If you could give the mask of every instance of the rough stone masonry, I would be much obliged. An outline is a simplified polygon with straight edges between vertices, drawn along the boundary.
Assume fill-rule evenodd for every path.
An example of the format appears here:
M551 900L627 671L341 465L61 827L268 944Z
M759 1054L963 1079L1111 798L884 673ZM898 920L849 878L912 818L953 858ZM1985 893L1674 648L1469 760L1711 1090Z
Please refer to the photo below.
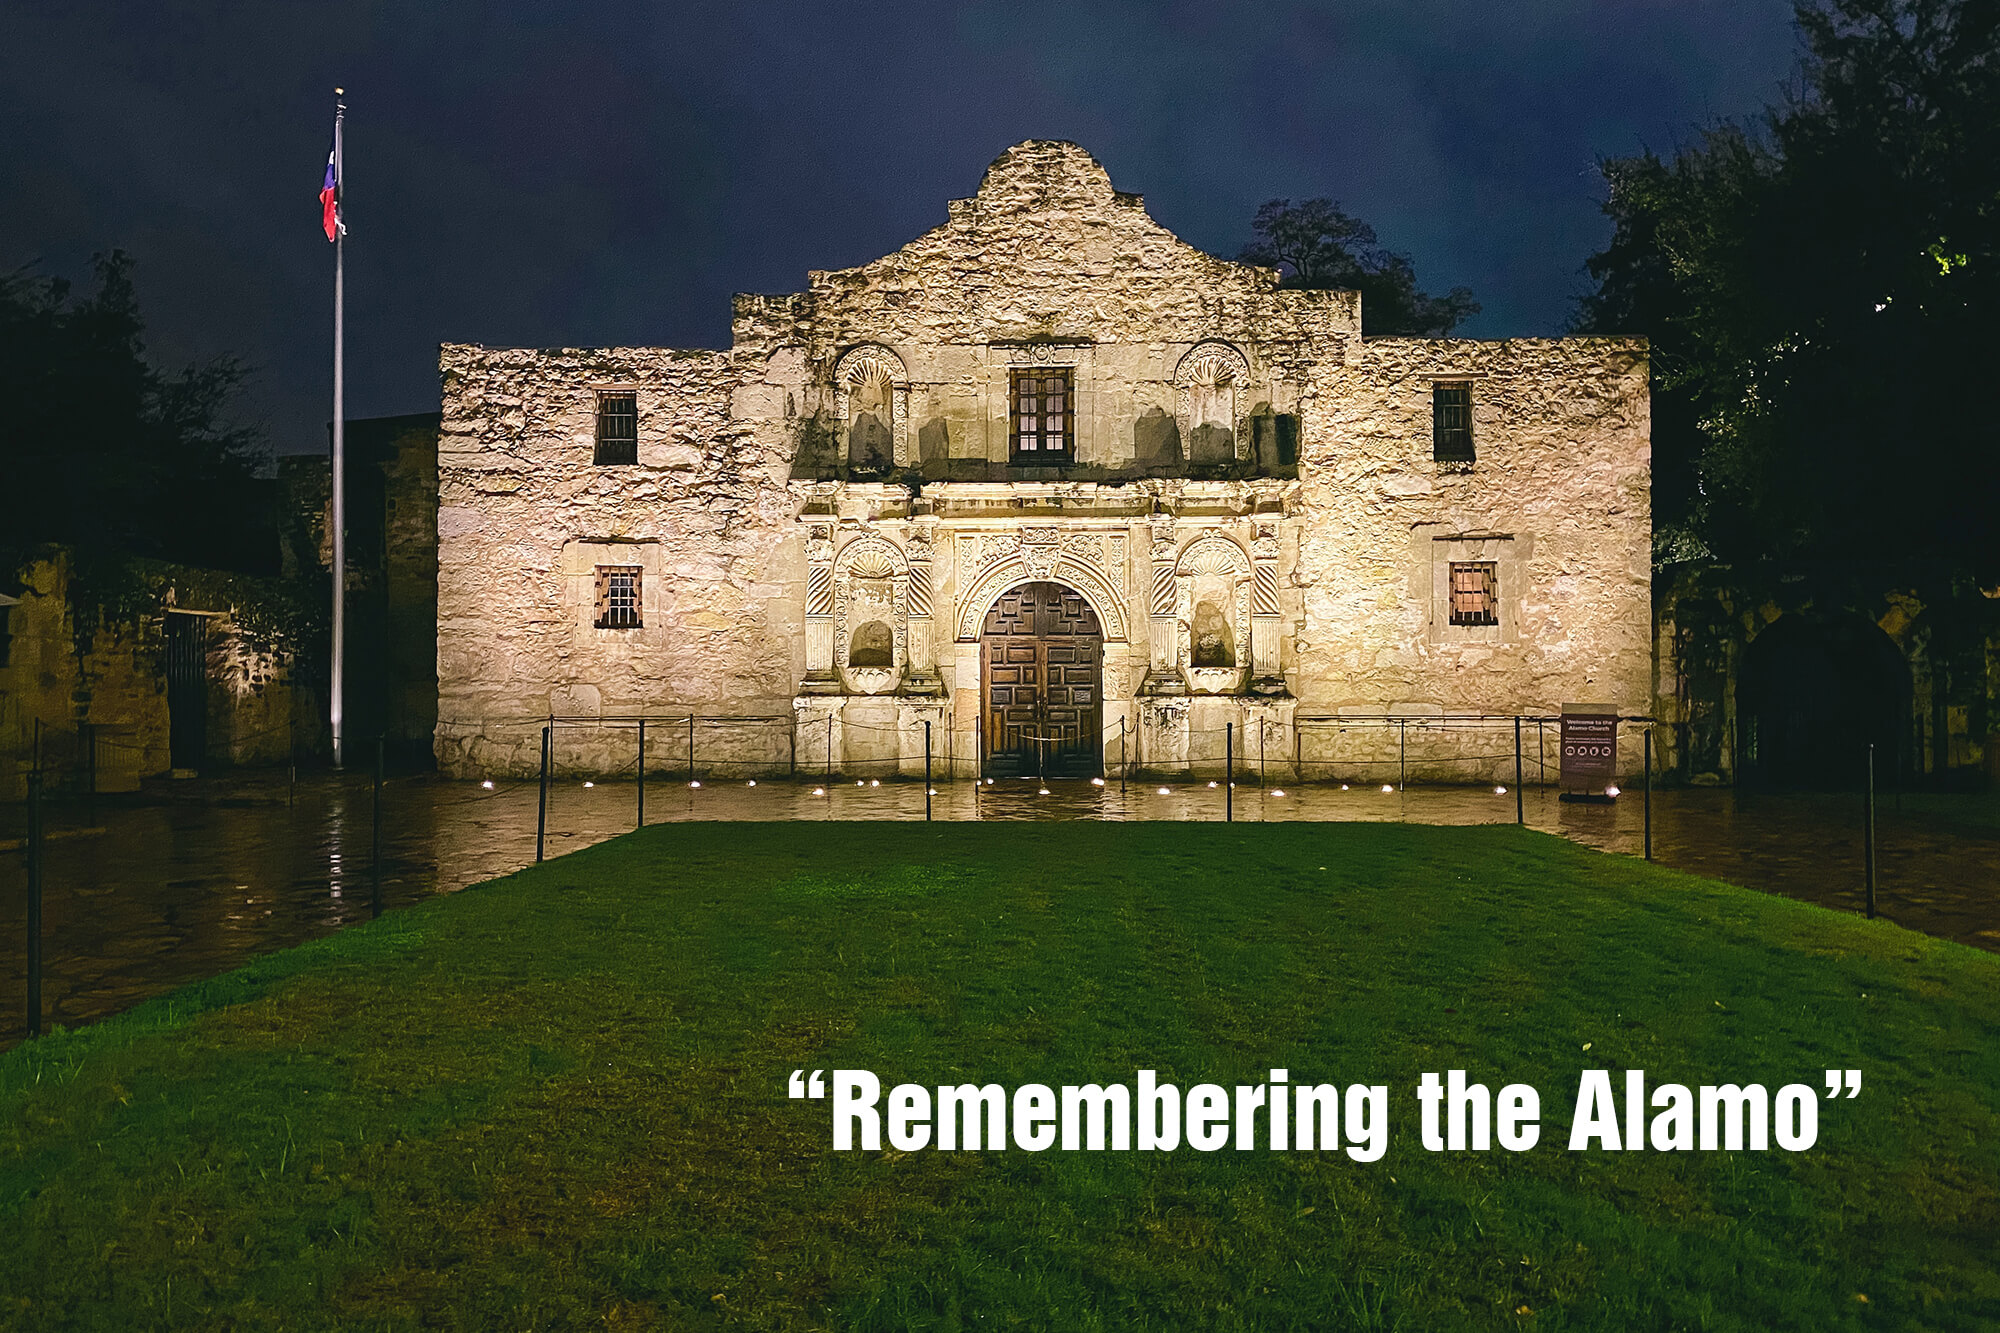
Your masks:
M1178 241L1076 144L1030 140L1006 151L940 227L866 266L812 274L803 293L737 297L730 350L442 348L437 758L462 777L533 772L549 718L564 772L630 775L636 718L651 718L649 772L686 764L690 714L703 775L832 770L858 777L921 773L927 722L937 772L949 776L1219 771L1228 734L1239 766L1276 778L1367 778L1394 756L1422 776L1476 780L1511 772L1511 747L1449 720L1550 713L1573 701L1645 713L1651 695L1649 441L1646 347L1642 339L1364 339L1357 292L1283 290L1276 271L1219 260Z

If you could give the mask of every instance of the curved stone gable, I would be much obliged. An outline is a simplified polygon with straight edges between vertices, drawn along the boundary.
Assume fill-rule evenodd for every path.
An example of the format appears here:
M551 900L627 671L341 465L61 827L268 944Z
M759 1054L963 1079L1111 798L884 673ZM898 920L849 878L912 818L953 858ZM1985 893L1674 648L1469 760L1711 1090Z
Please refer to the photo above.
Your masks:
M1293 339L1359 333L1356 293L1280 290L1277 271L1216 258L1184 242L1146 212L1141 195L1116 192L1106 170L1082 146L1062 141L1030 140L1010 148L990 165L975 196L950 202L948 222L882 258L851 269L812 272L808 291L789 300L764 298L765 310L788 313L819 335L840 341L864 327L889 340L964 342L1041 338L1197 340L1228 327L1240 337L1247 321L1259 336ZM757 340L758 330L739 326L738 341ZM798 331L771 327L764 336L795 337Z

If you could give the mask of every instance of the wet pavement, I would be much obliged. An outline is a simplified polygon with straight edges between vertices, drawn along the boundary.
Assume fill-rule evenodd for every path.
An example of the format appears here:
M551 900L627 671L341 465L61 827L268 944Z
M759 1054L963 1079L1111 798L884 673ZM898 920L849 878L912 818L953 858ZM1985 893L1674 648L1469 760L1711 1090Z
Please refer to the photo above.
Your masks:
M365 779L248 776L149 797L100 798L93 815L79 802L50 802L44 878L44 1024L84 1024L251 958L369 918L373 879L371 783ZM1861 797L1849 794L1751 794L1713 788L1653 793L1654 859L1667 865L1848 911L1862 910L1865 879ZM1913 929L2000 952L2000 794L1883 797L1877 805L1878 914ZM389 780L383 790L381 893L387 909L503 875L534 861L537 791L533 781L491 787L414 776ZM1094 786L1081 781L1003 780L939 785L932 809L937 820L1222 820L1225 791L1207 782ZM923 819L921 783L715 782L648 782L646 821ZM1489 788L1310 785L1281 792L1240 785L1233 798L1235 819L1465 824L1513 822L1516 794ZM1561 803L1551 788L1522 793L1527 824L1609 852L1640 855L1645 814L1637 792L1608 805ZM551 788L548 851L554 857L630 830L636 822L635 784L562 782ZM0 850L0 1047L25 1035L26 856ZM23 832L23 810L0 808L0 849Z

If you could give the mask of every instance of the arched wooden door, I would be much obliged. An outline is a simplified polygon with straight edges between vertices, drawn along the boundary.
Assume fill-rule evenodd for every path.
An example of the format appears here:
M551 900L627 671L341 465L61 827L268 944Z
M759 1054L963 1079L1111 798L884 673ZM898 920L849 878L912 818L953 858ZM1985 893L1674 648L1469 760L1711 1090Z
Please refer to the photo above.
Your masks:
M1007 776L1044 772L1051 776L1093 776L1101 772L1103 638L1097 615L1079 594L1055 582L1033 582L1011 589L1000 597L986 615L982 637L982 764L986 775Z

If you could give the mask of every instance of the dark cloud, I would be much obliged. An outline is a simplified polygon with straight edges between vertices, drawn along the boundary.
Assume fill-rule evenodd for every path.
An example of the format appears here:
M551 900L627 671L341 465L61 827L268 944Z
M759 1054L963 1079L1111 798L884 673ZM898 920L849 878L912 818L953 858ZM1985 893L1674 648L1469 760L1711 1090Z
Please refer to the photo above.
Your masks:
M349 410L359 416L434 405L436 342L724 345L732 291L794 291L808 270L863 263L937 224L1001 148L1025 137L1075 138L1099 156L1120 188L1145 193L1154 216L1199 246L1233 255L1263 199L1331 194L1414 257L1426 286L1470 285L1485 306L1473 334L1551 333L1566 319L1582 260L1606 235L1596 209L1595 157L1670 142L1693 121L1749 114L1774 95L1794 62L1788 5L1774 0L1543 0L1539 3L1118 4L701 5L193 3L10 5L0 63L0 261L81 275L91 252L116 246L133 252L156 353L170 362L231 351L257 367L252 408L282 452L321 446L326 414L330 249L318 235L316 195L336 82L350 88Z

